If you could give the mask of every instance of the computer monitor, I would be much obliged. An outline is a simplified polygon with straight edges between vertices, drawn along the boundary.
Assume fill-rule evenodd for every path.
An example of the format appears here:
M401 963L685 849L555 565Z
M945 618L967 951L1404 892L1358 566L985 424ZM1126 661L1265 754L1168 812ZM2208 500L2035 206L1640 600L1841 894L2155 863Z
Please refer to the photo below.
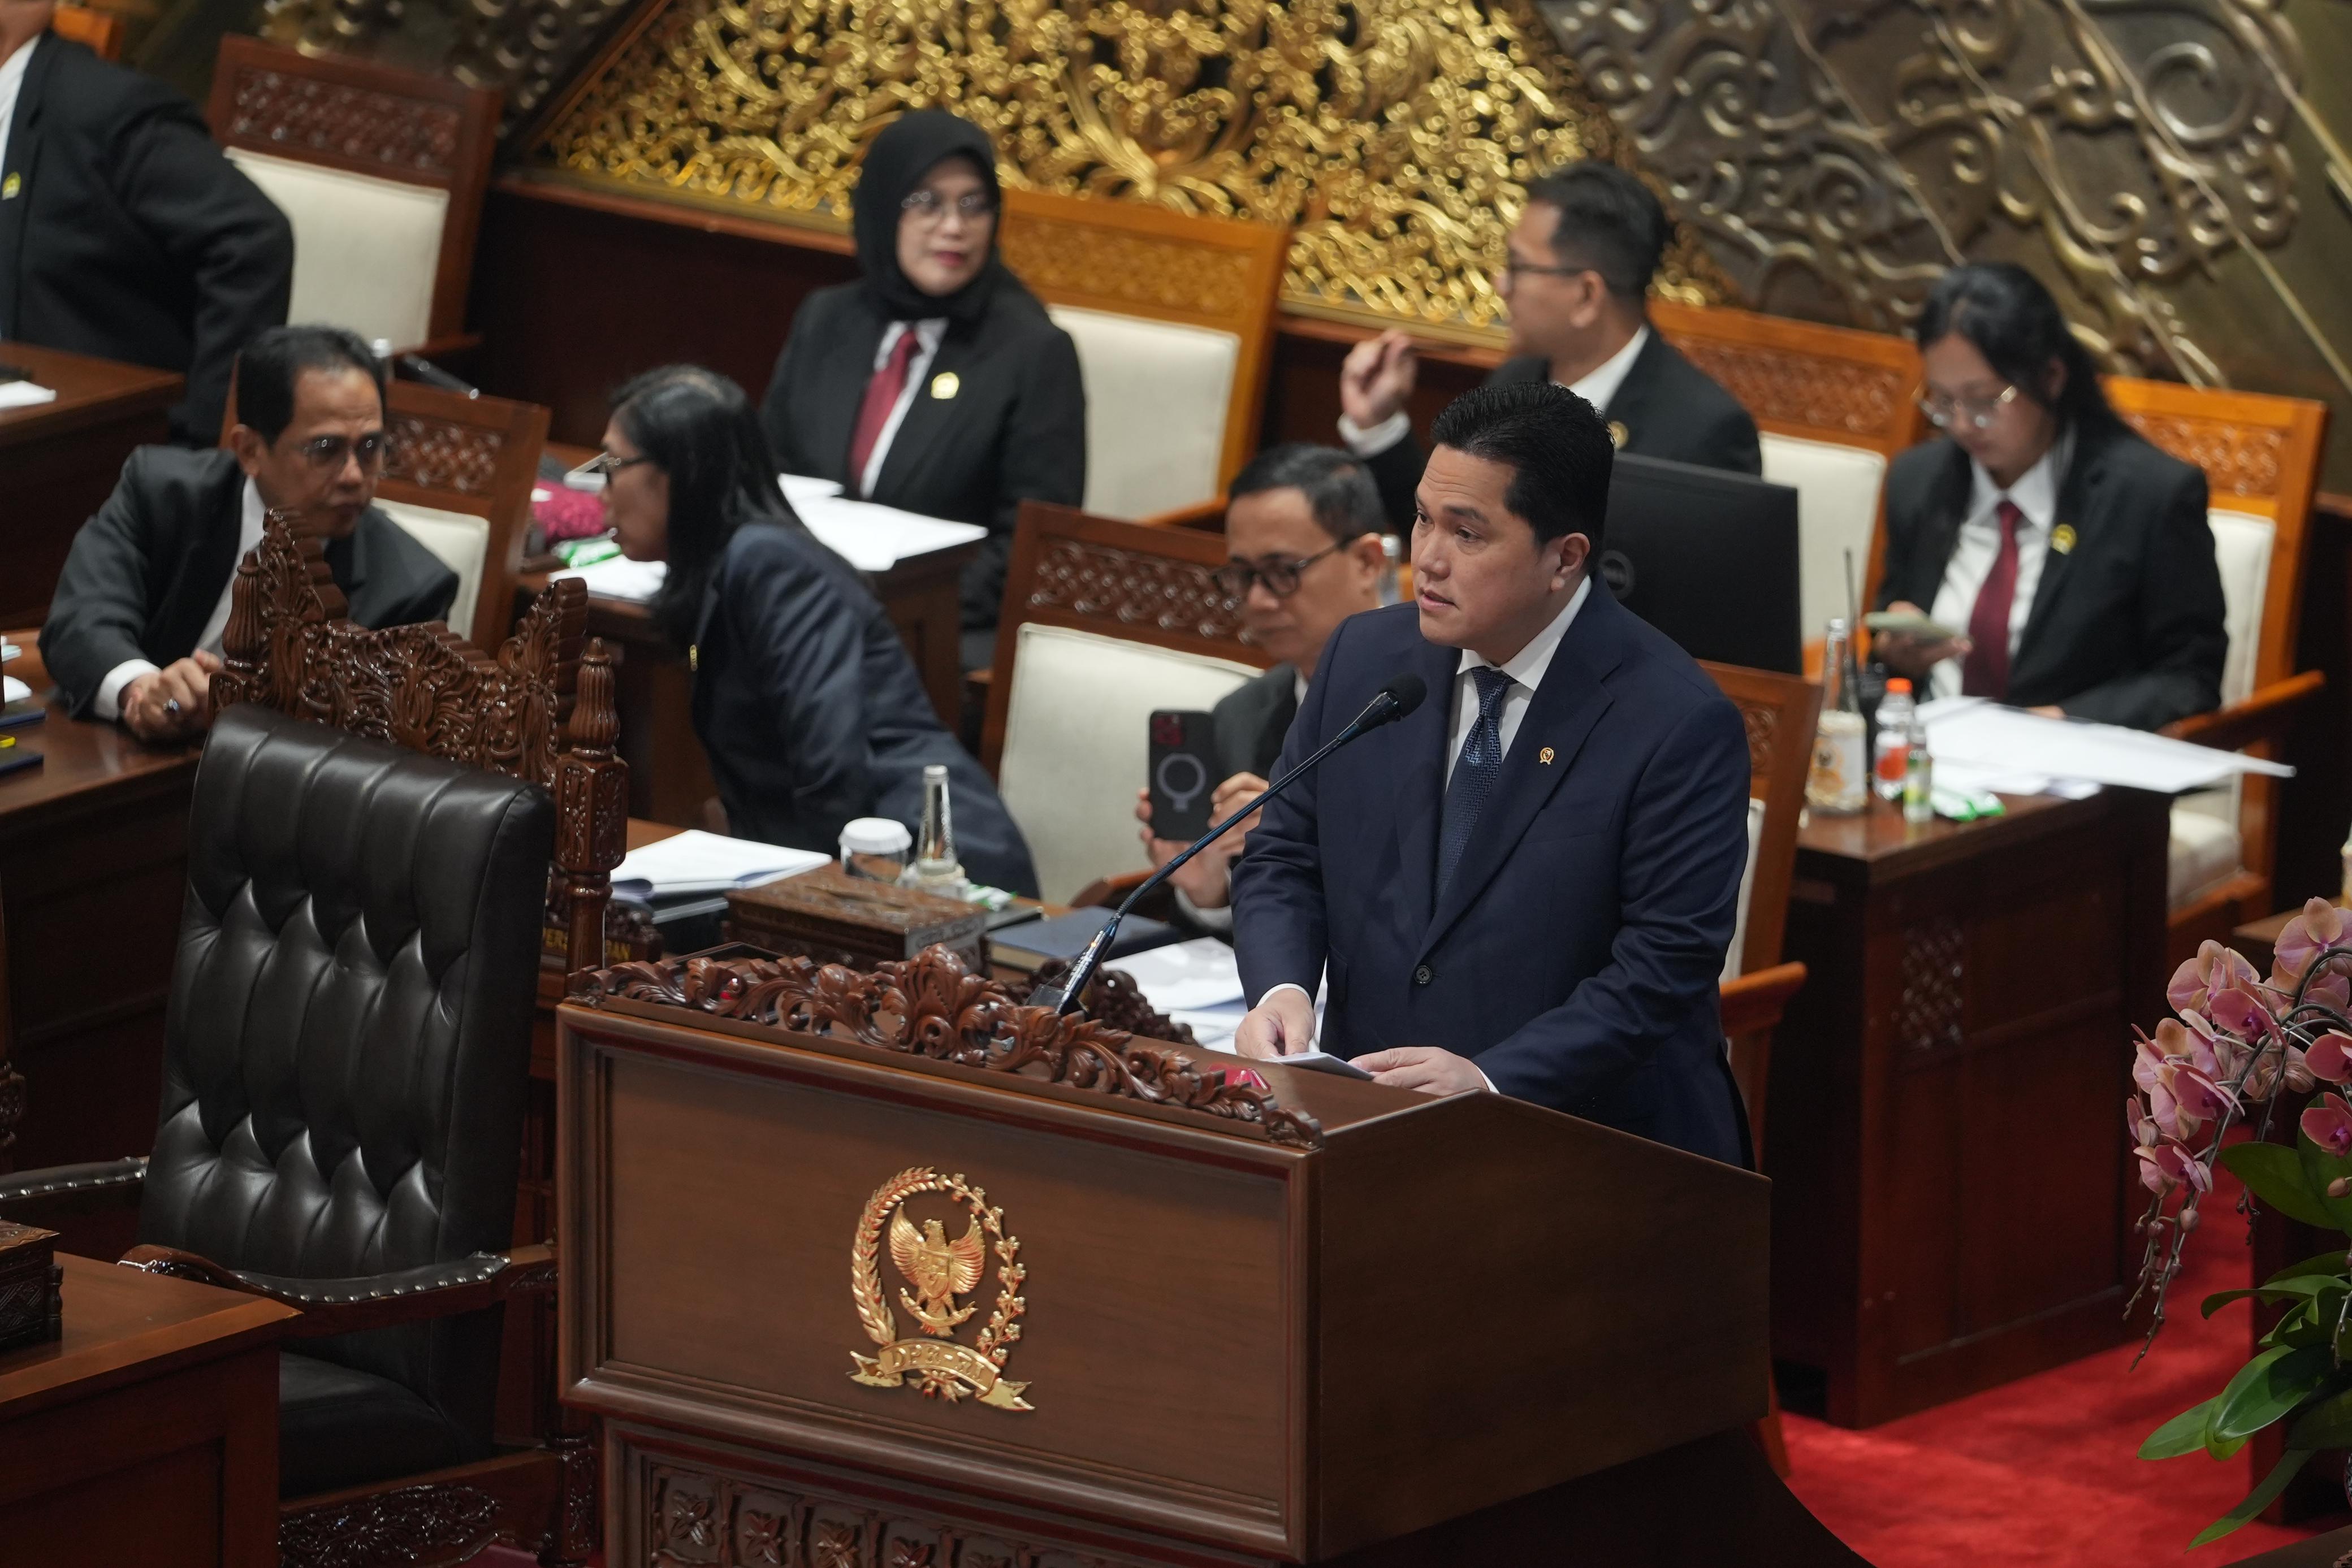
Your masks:
M1599 575L1622 603L1677 643L1696 659L1789 674L1802 673L1797 492L1750 476L1621 453L1615 455Z

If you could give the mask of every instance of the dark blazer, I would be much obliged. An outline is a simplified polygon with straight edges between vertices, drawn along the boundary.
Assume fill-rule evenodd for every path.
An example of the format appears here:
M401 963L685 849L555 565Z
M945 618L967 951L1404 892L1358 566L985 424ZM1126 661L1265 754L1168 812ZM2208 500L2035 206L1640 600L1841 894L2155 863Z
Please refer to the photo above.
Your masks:
M244 476L232 452L152 446L134 449L111 496L76 535L40 636L45 664L78 716L85 716L105 674L134 657L166 665L191 653L236 568ZM378 509L371 507L348 538L328 542L325 556L354 621L372 629L445 619L459 583L455 572Z
M1008 275L999 282L978 322L952 321L887 452L869 500L918 514L985 526L991 532L961 581L961 622L968 631L996 626L1019 504L1028 498L1076 507L1083 498L1087 475L1085 396L1075 345L1032 295ZM762 405L762 422L774 455L786 471L833 479L854 490L847 456L859 408L889 319L866 288L854 282L816 291L803 304L780 356ZM952 398L932 395L939 377L951 371L957 379Z
M1677 647L1596 587L1567 631L1516 736L1463 862L1443 901L1433 891L1458 651L1424 642L1411 604L1369 612L1346 621L1327 646L1279 765L1292 766L1341 728L1392 677L1412 672L1428 683L1428 700L1402 722L1339 752L1267 808L1235 870L1236 955L1249 1000L1286 981L1313 991L1328 961L1324 1049L1349 1057L1396 1046L1433 1045L1474 1059L1500 1092L1730 1163L1743 1159L1743 1124L1718 1020L1717 991L1746 858L1749 762L1738 711Z
M1753 419L1731 394L1683 355L1654 327L1602 414L1625 431L1620 449L1642 455L1754 475L1761 474L1760 444ZM1411 435L1366 460L1392 523L1409 529L1414 517L1414 497L1427 456L1416 439ZM1550 373L1548 361L1535 355L1508 359L1486 379L1489 385L1542 382Z
M1228 694L1212 709L1212 739L1219 769L1213 785L1244 771L1270 779L1298 706L1296 667L1286 663L1275 665Z
M895 819L919 832L925 765L944 763L950 769L950 807L958 856L973 880L1034 897L1038 883L1026 845L984 772L941 725L896 629L856 572L803 528L754 523L737 529L706 593L696 637L692 717L708 754L732 833L761 841L834 854L844 824L866 815Z
M2217 706L2227 649L2224 604L2208 515L2208 486L2201 470L2166 455L2119 422L2083 429L2061 486L2054 522L2073 526L2077 540L2070 552L2049 551L2011 666L2007 701L2022 707L2057 704L2074 716L2150 730ZM1899 454L1889 468L1885 497L1886 541L1879 604L1903 600L1932 609L1966 515L1973 482L1969 458L1947 437Z
M80 44L45 34L35 47L10 129L0 190L14 180L17 193L0 202L0 338L180 372L188 377L185 397L171 413L171 437L183 444L210 446L217 441L235 355L260 330L286 321L294 256L292 233L283 214L224 154L192 105L162 81L103 62Z

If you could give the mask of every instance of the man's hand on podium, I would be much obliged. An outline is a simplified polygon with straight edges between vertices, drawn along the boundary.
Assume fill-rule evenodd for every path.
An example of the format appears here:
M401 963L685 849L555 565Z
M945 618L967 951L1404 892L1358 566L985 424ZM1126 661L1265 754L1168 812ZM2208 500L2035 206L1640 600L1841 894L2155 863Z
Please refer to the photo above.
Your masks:
M1298 986L1286 985L1268 992L1246 1015L1236 1032L1234 1048L1239 1055L1262 1060L1275 1060L1313 1049L1315 1019L1313 1001Z
M1482 1071L1468 1059L1437 1048L1406 1047L1370 1053L1354 1059L1354 1065L1372 1073L1375 1081L1390 1086L1441 1095L1491 1088Z

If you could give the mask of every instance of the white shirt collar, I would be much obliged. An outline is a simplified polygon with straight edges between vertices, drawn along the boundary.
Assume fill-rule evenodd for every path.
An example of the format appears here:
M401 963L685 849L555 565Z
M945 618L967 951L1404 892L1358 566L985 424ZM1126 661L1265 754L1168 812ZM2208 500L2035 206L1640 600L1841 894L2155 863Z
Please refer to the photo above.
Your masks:
M1499 666L1506 674L1531 692L1538 688L1565 634L1591 591L1592 577L1586 575L1566 606L1513 657ZM1457 664L1457 676L1493 663L1471 650L1464 649Z
M2071 428L2063 429L2051 446L2005 493L1998 486L1981 463L1970 458L1972 482L1969 517L1972 520L1989 518L2003 497L2014 503L2028 523L2037 530L2047 531L2054 522L2060 488L2072 456L2074 437Z
M1620 350L1568 388L1604 414L1649 338L1650 329L1644 322Z
M875 367L877 371L887 363L899 336L910 328L916 334L919 344L919 356L926 359L936 354L949 324L946 317L939 317L909 322L894 320L887 326L877 350Z
M46 35L36 35L31 40L10 55L0 66L0 100L13 107L20 85L27 72L31 57ZM0 119L0 131L5 131L7 120Z

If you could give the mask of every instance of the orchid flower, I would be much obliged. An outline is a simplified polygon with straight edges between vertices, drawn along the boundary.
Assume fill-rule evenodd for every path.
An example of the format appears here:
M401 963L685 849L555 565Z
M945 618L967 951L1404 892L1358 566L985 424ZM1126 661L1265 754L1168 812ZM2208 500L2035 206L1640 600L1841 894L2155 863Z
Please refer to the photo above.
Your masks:
M2348 1104L2341 1094L2331 1092L2322 1097L2320 1103L2305 1111L2300 1121L2302 1132L2328 1155L2340 1159L2352 1152L2352 1104Z

